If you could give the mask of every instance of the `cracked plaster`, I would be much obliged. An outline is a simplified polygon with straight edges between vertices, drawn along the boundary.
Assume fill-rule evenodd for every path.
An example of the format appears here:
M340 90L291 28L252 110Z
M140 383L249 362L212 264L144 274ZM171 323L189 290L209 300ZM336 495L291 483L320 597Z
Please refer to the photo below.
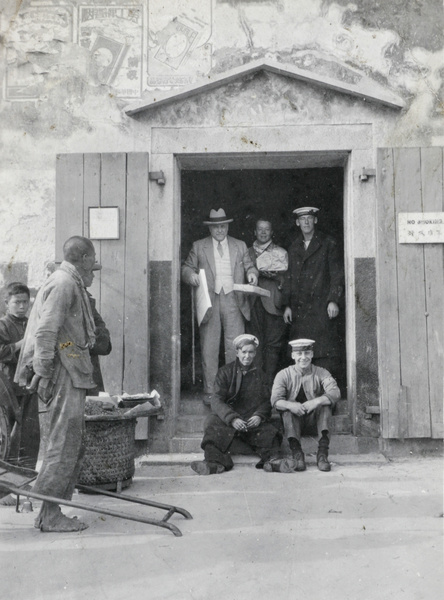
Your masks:
M225 125L252 123L262 118L272 125L283 119L296 123L342 118L346 122L350 117L350 109L377 122L379 145L430 145L444 140L443 113L443 6L434 0L383 3L309 0L213 0L211 30L212 72L216 74L260 57L278 60L346 81L365 74L403 96L407 102L407 109L397 116L392 112L363 105L330 92L308 90L308 86L273 76L261 75L164 110L153 116L154 120L179 122L182 117L195 124L210 122ZM138 120L127 118L122 111L127 102L116 95L113 85L99 82L89 50L76 43L76 35L56 19L36 26L22 17L27 8L45 9L30 1L5 0L1 23L2 47L0 58L2 76L13 67L23 72L31 83L28 92L36 95L34 100L15 102L4 98L0 101L1 143L0 157L4 166L1 177L3 194L0 206L3 240L3 263L13 255L18 262L29 263L30 284L38 285L41 281L43 261L53 259L55 190L55 155L61 152L141 151L147 150L146 130ZM53 6L75 11L83 4L78 0L70 2L54 2ZM143 5L154 13L163 3L142 1L122 4ZM91 1L87 4L102 7L108 3ZM200 7L199 0L193 0L195 6Z

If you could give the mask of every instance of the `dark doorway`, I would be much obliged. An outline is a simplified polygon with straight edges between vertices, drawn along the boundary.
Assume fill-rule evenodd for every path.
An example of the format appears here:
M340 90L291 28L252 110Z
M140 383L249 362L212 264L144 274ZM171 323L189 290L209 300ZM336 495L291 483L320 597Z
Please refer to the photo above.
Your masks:
M212 208L223 208L234 222L230 224L229 235L242 240L250 247L254 240L254 230L256 219L263 218L272 222L275 243L287 249L294 238L297 229L292 212L297 206L309 205L320 208L318 228L331 235L339 242L343 256L344 238L343 205L344 171L339 167L329 168L217 170L181 170L181 203L182 219L181 242L181 261L185 260L194 240L209 236L208 227L202 224ZM195 385L192 381L192 351L191 294L189 286L182 283L180 308L181 324L181 389L183 398L198 395L202 390L201 361L198 327L195 322ZM341 306L339 326L343 351L343 374L340 383L344 397L346 384L345 337L345 309ZM282 368L289 364L285 348L281 363Z

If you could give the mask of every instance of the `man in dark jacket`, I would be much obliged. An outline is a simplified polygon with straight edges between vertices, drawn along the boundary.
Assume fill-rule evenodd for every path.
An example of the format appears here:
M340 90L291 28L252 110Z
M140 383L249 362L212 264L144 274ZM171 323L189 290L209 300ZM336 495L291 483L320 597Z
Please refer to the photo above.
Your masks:
M215 389L211 402L212 413L206 420L203 440L201 446L205 454L205 461L196 461L191 464L192 469L200 475L217 474L233 468L233 462L228 450L235 436L239 437L258 453L262 460L255 466L269 472L292 472L296 464L290 459L278 459L281 434L269 421L271 409L269 398L262 377L262 371L253 364L259 342L255 336L243 333L233 341L236 351L236 360L220 368L216 376Z
M331 237L316 230L318 207L301 207L292 212L296 215L296 225L301 229L301 233L291 245L288 251L289 257L289 266L283 287L284 321L291 324L290 339L311 338L316 340L313 361L316 365L327 369L333 376L338 377L341 351L337 323L337 317L339 313L339 305L344 293L344 281L343 262L336 241Z
M93 368L93 379L96 387L88 391L88 396L97 396L100 392L105 390L100 364L99 356L104 356L109 355L112 349L110 334L103 319L96 308L96 300L87 290L86 292L90 303L95 327L95 341L94 345L90 350L90 355ZM92 285L94 278L94 271L102 270L102 266L97 262L90 273L82 277L86 289Z

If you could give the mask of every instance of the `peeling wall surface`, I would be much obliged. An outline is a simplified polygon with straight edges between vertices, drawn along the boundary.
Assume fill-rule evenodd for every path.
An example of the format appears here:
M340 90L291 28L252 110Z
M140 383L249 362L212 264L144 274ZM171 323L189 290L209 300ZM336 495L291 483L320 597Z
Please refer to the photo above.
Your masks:
M58 152L146 151L146 131L123 111L128 102L149 96L159 90L176 89L263 57L348 82L365 75L401 96L407 104L400 114L381 114L377 145L396 146L444 145L443 104L443 6L439 0L398 0L388 3L305 0L152 0L135 2L3 0L1 19L1 62L3 90L0 108L1 128L1 184L0 219L2 231L2 264L15 262L28 264L30 286L39 286L44 275L44 262L54 259L55 156ZM249 85L245 80L202 97L196 102L181 103L162 113L162 122L177 123L186 115L188 120L202 127L200 103L207 103L206 117L224 125L248 124L264 113L268 123L288 122L309 123L334 116L337 100L333 95L313 92L305 102L300 86L274 75L259 75L248 87L248 102L236 103L238 88ZM344 96L339 107L346 122L351 100Z
M0 22L0 75L3 87L0 105L1 223L0 286L16 278L26 278L29 286L38 289L45 277L45 264L55 259L55 209L56 155L62 153L149 152L153 127L246 128L260 125L271 127L366 124L372 128L373 156L378 147L444 146L444 12L441 0L392 0L388 2L333 0L139 0L118 2L98 0L3 0ZM158 95L187 88L259 60L291 66L310 76L326 78L340 85L370 85L398 96L405 106L398 110L264 70L232 81L220 87L131 117L124 112L130 103L152 101ZM160 227L167 247L157 259L170 261L174 243L172 226ZM167 205L164 214L172 215L172 207Z

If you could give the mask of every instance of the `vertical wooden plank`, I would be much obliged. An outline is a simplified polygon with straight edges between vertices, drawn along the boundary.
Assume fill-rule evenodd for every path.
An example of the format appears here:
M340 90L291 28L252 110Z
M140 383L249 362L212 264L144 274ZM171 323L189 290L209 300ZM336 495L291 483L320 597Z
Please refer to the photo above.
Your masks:
M125 247L125 293L124 324L123 328L125 349L124 360L123 389L129 393L138 393L148 391L149 381L149 268L148 253L148 153L129 153L127 159L127 189Z
M101 165L100 154L88 153L84 155L84 191L83 195L84 209L84 235L89 238L89 207L96 207L100 206ZM100 298L101 288L101 272L97 270L94 274L94 281L89 291L97 301L97 307L100 313L101 296ZM97 261L101 262L101 242L98 240L92 240L96 250Z
M377 210L377 297L379 352L379 363L381 394L381 418L382 434L384 438L399 438L398 401L401 389L400 358L398 319L398 294L396 270L397 252L396 236L395 199L393 153L392 149L378 149L377 160L377 191L378 195Z
M124 336L125 273L125 238L126 176L126 153L107 153L101 155L101 207L117 206L119 210L119 240L102 240L101 245L102 276L100 312L111 334L113 349L107 360L103 362L102 370L107 391L114 394L123 392L123 367L125 359Z
M63 244L70 237L74 235L83 235L83 154L61 154L57 155L56 176L56 206L55 251L56 261L63 261Z
M424 248L427 327L428 355L430 406L432 437L437 438L442 438L444 434L443 417L443 401L444 397L443 382L443 373L444 307L444 256L442 244L425 244ZM444 211L443 171L444 167L442 148L433 147L421 149L421 168L423 192L423 212L440 212Z
M428 373L426 363L427 359L426 308L425 294L424 249L422 244L398 244L397 257L397 266L399 301L399 326L400 336L401 382L405 393L408 422L405 436L410 438L431 437ZM394 149L395 203L396 215L400 212L422 212L421 168L419 147Z

